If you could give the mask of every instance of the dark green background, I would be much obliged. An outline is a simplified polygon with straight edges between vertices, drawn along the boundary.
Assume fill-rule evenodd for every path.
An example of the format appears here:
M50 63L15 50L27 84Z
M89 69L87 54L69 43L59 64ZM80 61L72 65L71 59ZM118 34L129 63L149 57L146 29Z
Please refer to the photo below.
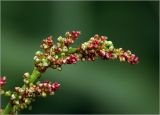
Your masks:
M41 80L48 79L52 81L57 81L61 83L61 88L57 91L55 96L49 96L46 98L37 98L33 104L33 110L31 111L26 110L21 113L76 113L117 113L121 114L128 113L140 113L158 113L159 92L158 91L159 80L158 75L158 58L159 54L158 45L158 31L159 20L158 1L142 2L111 2L104 2L2 2L1 7L1 28L2 35L1 40L2 44L1 49L2 53L1 74L8 76L8 81L7 88L12 88L16 86L22 85L22 76L24 72L31 72L33 67L33 57L35 52L40 49L39 46L43 38L53 34L54 39L55 39L67 31L79 30L83 33L75 45L88 40L92 36L97 33L101 35L106 35L114 43L116 47L121 47L125 49L129 49L134 53L139 56L140 62L138 65L131 65L127 63L121 63L118 61L108 61L98 60L94 62L80 62L75 65L64 65L62 72L50 69L46 71ZM2 97L2 104L3 107L7 104L8 98Z

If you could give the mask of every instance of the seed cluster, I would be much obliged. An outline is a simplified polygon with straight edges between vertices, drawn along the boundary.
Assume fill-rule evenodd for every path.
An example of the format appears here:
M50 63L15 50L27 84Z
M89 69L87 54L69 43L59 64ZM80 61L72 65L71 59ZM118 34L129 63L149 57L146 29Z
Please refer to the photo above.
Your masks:
M73 31L71 32L66 32L65 37L60 36L59 38L58 36L58 42L55 44L54 44L51 36L43 40L41 47L44 51L37 51L34 58L35 62L35 66L40 70L38 71L44 72L48 67L52 67L50 68L61 70L61 66L64 64L75 64L78 60L85 61L93 61L97 58L99 57L106 60L113 59L118 59L121 61L126 61L132 64L136 64L138 61L138 57L131 53L132 52L128 50L126 51L121 48L114 48L112 41L108 41L108 38L105 36L100 36L97 34L93 37L91 37L89 41L85 42L76 48L73 48L69 46L74 43L75 40L79 37L80 33L79 31Z

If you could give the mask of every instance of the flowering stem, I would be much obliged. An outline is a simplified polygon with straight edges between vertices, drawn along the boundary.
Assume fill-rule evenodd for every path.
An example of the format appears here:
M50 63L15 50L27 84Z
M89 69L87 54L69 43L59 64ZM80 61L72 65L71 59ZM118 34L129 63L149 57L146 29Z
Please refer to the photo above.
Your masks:
M90 38L90 40L81 44L76 48L73 48L69 46L74 43L75 40L79 37L80 33L79 31L74 31L70 32L66 32L65 37L60 36L57 40L59 41L55 44L54 43L51 36L50 36L43 40L43 41L40 47L44 50L35 52L34 61L35 66L31 75L29 73L25 73L23 76L24 85L21 87L15 87L15 89L13 92L9 91L4 92L3 94L4 94L11 97L9 102L5 108L3 112L3 115L7 114L14 114L18 111L22 110L28 106L33 100L36 96L40 96L44 97L48 94L50 95L54 95L54 92L59 88L60 84L58 84L58 82L51 83L51 82L47 80L44 82L37 82L35 85L34 82L40 77L41 73L45 72L48 68L52 68L61 71L61 66L64 64L76 64L78 60L79 61L93 61L98 57L99 57L104 60L114 59L118 59L121 61L126 61L130 63L130 64L134 64L138 63L138 57L129 50L126 51L121 48L114 48L112 41L108 41L106 36L100 36L97 34L94 36ZM6 79L5 77L1 78L0 76L0 86L3 86L6 84ZM4 90L0 87L0 92ZM1 110L0 113L1 115Z
M38 78L41 74L35 66L33 70L33 71L29 79L29 83L34 83L34 81L38 79ZM9 102L5 108L3 112L4 115L7 114L9 114L12 110L13 108L10 102ZM25 85L22 86L25 87Z
M33 70L33 71L29 79L29 83L34 83L34 81L38 79L38 78L41 74L41 72L39 72L39 71L35 66ZM9 114L12 110L13 108L10 102L9 102L5 108L3 112L3 114ZM68 54L71 54L76 52L77 48L70 48L68 52ZM25 85L22 86L25 87Z
M40 73L36 67L35 67L29 79L29 82L32 83L39 77L41 73Z

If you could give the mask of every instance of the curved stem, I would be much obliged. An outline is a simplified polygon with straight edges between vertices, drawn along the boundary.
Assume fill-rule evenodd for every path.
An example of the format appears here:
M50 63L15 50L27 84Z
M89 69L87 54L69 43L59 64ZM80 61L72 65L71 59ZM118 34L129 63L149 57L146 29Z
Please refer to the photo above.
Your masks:
M32 83L38 78L41 74L36 67L35 67L29 79L29 82Z
M39 72L38 70L35 66L33 70L33 71L29 79L29 83L34 83L34 81L38 79L38 78L41 74L40 70ZM3 115L8 114L12 111L13 107L10 102L9 102L5 108L3 112ZM78 48L71 48L68 50L68 54L71 54L76 53L77 49ZM21 86L24 87L25 87L25 85Z
M41 74L35 66L33 70L33 71L29 79L30 84L31 83L35 83L34 82ZM3 112L3 115L7 114L7 115L12 111L13 107L10 102L9 102L5 108ZM24 85L23 86L24 88Z

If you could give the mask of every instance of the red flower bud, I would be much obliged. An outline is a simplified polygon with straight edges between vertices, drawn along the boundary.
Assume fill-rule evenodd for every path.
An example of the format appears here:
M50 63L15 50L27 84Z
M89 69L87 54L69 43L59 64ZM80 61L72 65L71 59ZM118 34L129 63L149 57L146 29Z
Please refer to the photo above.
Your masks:
M51 85L53 86L51 86L54 91L58 90L58 89L60 85L58 82L56 82Z
M0 87L4 86L6 83L6 77L4 76L2 77L0 77Z

